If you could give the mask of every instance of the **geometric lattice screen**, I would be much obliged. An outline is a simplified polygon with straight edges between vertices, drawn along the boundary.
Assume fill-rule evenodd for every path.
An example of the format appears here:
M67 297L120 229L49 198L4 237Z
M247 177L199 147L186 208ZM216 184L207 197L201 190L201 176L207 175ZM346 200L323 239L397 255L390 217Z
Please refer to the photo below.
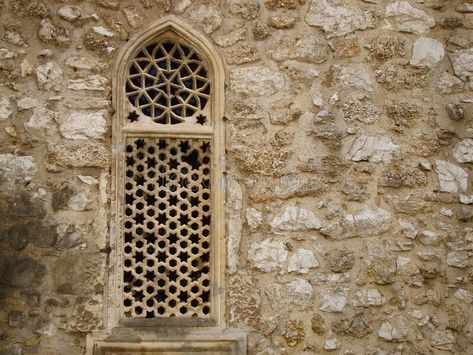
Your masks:
M123 227L124 232L123 303L126 318L153 318L166 317L189 318L210 318L210 289L211 267L210 263L211 227L211 140L199 138L156 138L127 138L125 148L125 193Z
M130 66L125 90L128 100L142 115L152 118L155 123L164 124L178 124L184 122L196 122L201 124L206 123L200 121L203 117L199 114L207 105L210 95L210 82L208 78L208 72L200 56L191 48L183 44L166 41L151 44L142 49L134 59Z

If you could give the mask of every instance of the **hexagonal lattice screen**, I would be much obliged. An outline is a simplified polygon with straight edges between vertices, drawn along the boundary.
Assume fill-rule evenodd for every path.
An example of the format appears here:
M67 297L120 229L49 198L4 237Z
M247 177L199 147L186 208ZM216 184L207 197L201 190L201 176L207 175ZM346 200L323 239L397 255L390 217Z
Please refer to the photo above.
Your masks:
M125 187L123 219L124 236L123 265L123 305L126 318L153 318L166 317L189 318L210 318L210 299L211 267L210 263L211 227L211 139L191 138L187 139L154 137L155 138L126 138L124 168Z

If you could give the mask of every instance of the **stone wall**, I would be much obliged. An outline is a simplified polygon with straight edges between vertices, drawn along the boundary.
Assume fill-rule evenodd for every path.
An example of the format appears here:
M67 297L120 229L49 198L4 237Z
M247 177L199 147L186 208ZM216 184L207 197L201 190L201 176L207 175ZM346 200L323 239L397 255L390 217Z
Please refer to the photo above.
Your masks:
M195 0L0 0L0 272L0 354L83 354L86 333L104 330L103 309L109 247L108 243L112 104L111 100L112 64L118 49L145 24L172 13L212 39L225 64L226 100L227 200L228 325L248 332L250 354L317 354L332 351L338 354L433 354L473 352L473 187L470 178L473 160L473 1L469 0Z

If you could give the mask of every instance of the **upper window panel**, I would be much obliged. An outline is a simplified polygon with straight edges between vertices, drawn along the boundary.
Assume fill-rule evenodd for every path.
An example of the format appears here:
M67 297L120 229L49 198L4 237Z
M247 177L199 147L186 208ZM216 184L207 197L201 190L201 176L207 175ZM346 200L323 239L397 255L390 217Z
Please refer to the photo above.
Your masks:
M150 44L141 50L132 61L129 67L125 90L128 101L131 106L131 112L128 117L129 121L135 121L144 116L159 124L176 124L187 123L204 125L208 124L211 88L208 65L196 51L186 44L173 42L165 39Z

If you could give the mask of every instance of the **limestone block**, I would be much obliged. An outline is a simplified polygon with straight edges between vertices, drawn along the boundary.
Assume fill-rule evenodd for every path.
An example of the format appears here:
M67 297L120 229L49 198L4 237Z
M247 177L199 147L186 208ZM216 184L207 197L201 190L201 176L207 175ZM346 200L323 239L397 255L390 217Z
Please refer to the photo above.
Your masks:
M447 72L443 72L436 81L435 86L438 91L443 95L448 95L458 93L463 91L464 84L462 80Z
M430 16L423 11L413 7L406 1L398 1L389 4L386 8L385 16L386 18L382 28L418 34L426 33L431 28L435 26L435 22L434 18Z
M421 37L414 42L412 57L411 56L410 64L414 66L420 67L424 66L428 67L432 67L442 60L445 55L444 47L442 43L437 40L430 38L425 37Z
M410 331L410 324L407 319L403 316L395 316L390 319L383 322L378 332L378 336L386 341L393 342L397 342L402 341L406 338Z
M394 157L398 156L400 153L400 146L392 141L391 138L384 136L372 136L362 135L354 141L346 155L346 158L353 161L367 161L376 163L383 162L389 162Z
M193 21L199 25L205 33L209 34L213 32L222 25L222 20L220 12L217 8L205 5L202 4L198 7L192 11L191 15Z
M357 30L363 30L375 27L376 23L376 19L372 13L361 9L352 1L326 0L313 0L309 7L305 20L308 25L318 27L324 31L327 38L342 36Z
M59 165L73 167L106 167L109 163L109 150L101 143L93 143L76 140L69 143L52 143L48 145L48 156L51 162Z
M62 121L59 126L59 131L64 138L71 139L102 139L107 130L107 124L104 112L73 112Z
M464 49L456 51L450 54L450 57L455 74L463 80L465 80L469 77L473 76L473 48L467 48L469 49Z
M311 268L315 268L319 267L319 263L315 256L313 252L309 250L300 248L294 253L289 260L287 271L290 272L297 272L303 274L308 273Z
M345 287L329 287L321 290L320 295L320 310L327 312L343 312L344 309L348 302L348 296L349 288Z
M473 161L473 139L464 139L456 144L453 150L453 156L457 162L462 163L472 163Z
M13 112L12 107L10 101L8 97L1 97L0 100L0 121L3 121L7 119L11 116Z
M254 67L236 68L230 72L230 86L233 91L239 94L247 96L262 96L271 95L283 88L285 83L283 75L277 71L263 66L252 66Z
M248 251L248 261L256 268L260 270L265 272L269 272L277 270L281 270L283 266L286 261L288 254L287 248L284 243L268 238L260 242L252 243Z
M34 160L33 156L15 156L11 154L0 154L0 181L4 182L13 183L24 183L32 180L34 176L37 171L37 167Z
M309 230L314 229L316 230L321 228L321 224L320 220L316 217L314 213L308 210L294 206L288 206L281 215L276 217L272 220L270 224L273 230L277 232L298 231Z
M467 188L468 182L468 174L465 170L460 167L446 161L440 160L435 160L437 174L440 186L440 191L445 192L454 193L461 192L465 192Z
M348 233L354 236L360 236L364 237L371 236L377 236L389 230L392 222L392 218L390 213L382 208L376 207L365 206L354 214L349 214L344 217L344 222Z
M67 21L73 22L80 18L82 14L82 11L80 7L74 6L66 5L68 6L63 6L59 8L57 12L60 17Z
M48 62L42 65L41 65L36 68L36 72L37 82L39 87L44 90L48 90L52 88L56 85L60 83L63 77L63 72L61 68L57 63L53 62Z
M52 44L63 47L67 47L71 44L71 40L69 32L66 28L58 26L52 22L48 19L43 19L40 23L38 34L39 38L45 43Z
M102 76L98 75L92 75L85 78L77 79L72 79L68 81L68 88L72 90L79 91L103 91L107 90L108 86L108 79Z
M352 307L377 307L381 306L386 303L386 298L382 294L377 288L372 288L368 289L363 289L355 292L354 296L351 301Z
M254 208L247 208L246 211L246 219L247 223L250 227L251 231L256 229L261 225L263 221L263 217L261 211L258 210Z

